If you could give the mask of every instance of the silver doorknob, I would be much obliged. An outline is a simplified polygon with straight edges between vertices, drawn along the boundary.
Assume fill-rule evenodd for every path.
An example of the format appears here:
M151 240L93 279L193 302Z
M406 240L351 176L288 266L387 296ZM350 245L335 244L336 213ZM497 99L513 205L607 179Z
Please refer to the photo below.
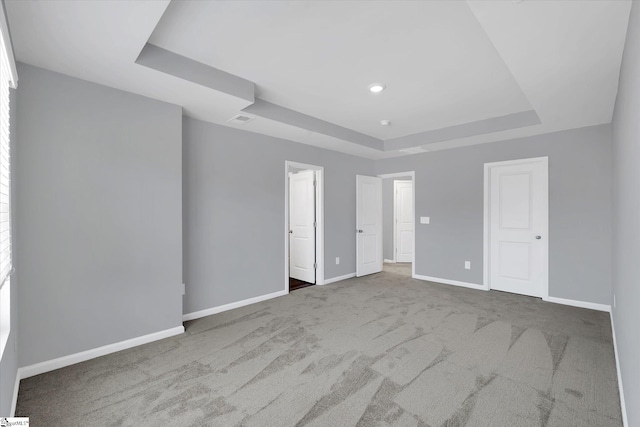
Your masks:
M535 238L535 239L540 240L541 238L541 236L540 235L536 235Z
M356 231L359 233L363 233L363 230L359 229Z

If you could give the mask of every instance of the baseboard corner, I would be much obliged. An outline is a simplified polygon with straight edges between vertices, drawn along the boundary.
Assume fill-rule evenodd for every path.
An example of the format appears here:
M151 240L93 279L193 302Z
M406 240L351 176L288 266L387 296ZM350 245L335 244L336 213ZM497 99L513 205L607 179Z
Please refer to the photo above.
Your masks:
M622 376L620 363L619 358L618 350L617 341L614 322L614 317L612 312L610 312L610 318L612 334L614 351L615 360L616 364L617 378L622 418L623 423L623 427L628 427L628 417L626 408L626 404L624 394L624 389L622 381Z
M325 279L324 284L325 285L334 283L356 277L356 273L354 272L348 274L331 278L327 279Z
M548 296L543 298L544 301L581 308L596 310L596 311L611 312L611 306L609 305L576 300L554 297L552 296Z

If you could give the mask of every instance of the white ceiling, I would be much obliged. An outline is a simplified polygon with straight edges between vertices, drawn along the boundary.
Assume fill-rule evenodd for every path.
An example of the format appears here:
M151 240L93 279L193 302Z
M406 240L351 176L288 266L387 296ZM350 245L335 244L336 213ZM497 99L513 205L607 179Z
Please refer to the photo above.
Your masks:
M529 110L529 103L467 4L460 1L434 2L322 2L260 3L246 2L180 2L171 4L153 33L150 43L250 80L257 84L259 98L382 139L388 139L458 124ZM366 88L374 82L384 82L388 88L381 93L373 94ZM392 126L380 126L381 119L391 119ZM220 41L198 44L198 40Z
M384 140L535 109L542 124L428 144L425 148L433 150L506 139L604 123L611 121L631 1L461 1L389 2L172 1L5 1L16 57L19 61L183 106L186 115L223 125L252 102L134 63L146 42L254 82L257 98ZM381 151L258 116L243 129L370 158L382 158L405 154L397 151ZM368 84L382 81L388 88L375 96L367 91ZM380 119L392 120L392 127L379 126Z

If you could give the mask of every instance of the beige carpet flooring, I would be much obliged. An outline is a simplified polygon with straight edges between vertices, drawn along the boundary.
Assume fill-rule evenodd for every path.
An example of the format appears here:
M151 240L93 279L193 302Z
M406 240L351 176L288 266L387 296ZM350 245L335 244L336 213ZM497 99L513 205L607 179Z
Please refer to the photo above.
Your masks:
M601 427L622 426L609 314L548 303L532 298L493 291L485 292L410 279L410 265L387 265L385 272L329 285L304 288L289 295L187 323L185 334L131 349L23 380L20 385L17 415L31 417L31 426L382 426Z

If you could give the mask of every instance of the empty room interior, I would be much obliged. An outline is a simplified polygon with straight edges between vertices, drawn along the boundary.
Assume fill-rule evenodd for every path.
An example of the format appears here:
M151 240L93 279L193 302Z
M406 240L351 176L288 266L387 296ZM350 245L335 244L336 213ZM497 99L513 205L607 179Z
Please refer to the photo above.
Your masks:
M362 1L0 0L0 424L43 426L333 426L640 427L640 79L640 0Z

